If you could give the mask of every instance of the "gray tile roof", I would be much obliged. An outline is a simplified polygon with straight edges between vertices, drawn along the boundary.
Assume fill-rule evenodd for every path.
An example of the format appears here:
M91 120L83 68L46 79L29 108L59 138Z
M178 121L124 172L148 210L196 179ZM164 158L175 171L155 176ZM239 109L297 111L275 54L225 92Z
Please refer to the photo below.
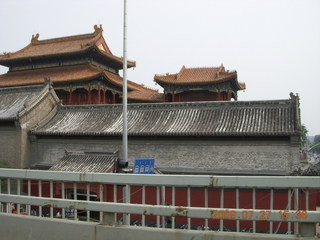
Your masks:
M296 100L275 100L269 101L208 102L176 103L132 104L128 105L128 134L131 136L260 136L286 136L299 134L300 122L299 106ZM120 136L122 129L122 105L98 105L94 106L65 106L61 107L51 121L45 125L33 131L32 134L39 135L108 136Z
M61 171L78 172L87 173L91 172L100 173L104 173L113 172L114 164L118 157L114 155L97 154L75 153L71 153L73 154L68 154L64 157L57 163L48 170L53 171Z
M36 100L43 89L45 87L42 85L39 85L35 86L16 87L8 88L0 88L0 121L13 121L17 119L20 111L21 111L28 106L27 105Z
M320 176L320 161L316 159L316 161L314 162L309 161L308 163L303 164L303 163L301 164L295 169L290 173L290 175L295 176ZM320 155L319 156L320 158Z

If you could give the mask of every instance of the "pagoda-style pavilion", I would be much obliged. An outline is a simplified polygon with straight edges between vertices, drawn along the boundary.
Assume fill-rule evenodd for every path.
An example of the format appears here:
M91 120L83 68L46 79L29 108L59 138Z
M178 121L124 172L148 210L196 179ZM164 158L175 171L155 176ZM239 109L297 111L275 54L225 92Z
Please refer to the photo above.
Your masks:
M118 71L123 68L123 59L112 54L102 34L103 30L101 26L94 25L94 33L46 40L39 40L39 34L33 36L30 44L17 52L0 55L0 64L9 68L9 72L0 76L0 88L30 85L37 85L43 83L46 78L50 79L57 94L64 105L112 104L122 102L122 86L123 80ZM128 81L128 102L159 102L163 101L163 95L152 89L147 88L134 82ZM135 67L136 63L132 61L127 61L128 68Z
M226 71L223 65L219 67L201 68L186 68L184 65L178 74L155 75L154 81L164 88L164 102L179 102L202 101L229 101L232 99L237 100L237 91L245 89L245 84L237 81L237 71L232 72Z

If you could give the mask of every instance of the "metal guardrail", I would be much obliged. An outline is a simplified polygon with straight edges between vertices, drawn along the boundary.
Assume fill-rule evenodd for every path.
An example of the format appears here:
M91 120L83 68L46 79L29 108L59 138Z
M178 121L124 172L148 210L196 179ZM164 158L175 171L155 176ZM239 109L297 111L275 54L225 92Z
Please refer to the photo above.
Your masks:
M0 212L22 214L33 216L75 220L94 221L110 225L118 223L135 226L160 228L185 229L203 231L234 232L241 234L241 232L252 233L262 233L277 234L277 238L281 238L281 233L296 236L315 236L314 228L316 223L320 222L320 211L316 211L315 199L320 187L320 177L300 177L236 176L204 176L182 175L152 175L81 173L7 169L0 169Z

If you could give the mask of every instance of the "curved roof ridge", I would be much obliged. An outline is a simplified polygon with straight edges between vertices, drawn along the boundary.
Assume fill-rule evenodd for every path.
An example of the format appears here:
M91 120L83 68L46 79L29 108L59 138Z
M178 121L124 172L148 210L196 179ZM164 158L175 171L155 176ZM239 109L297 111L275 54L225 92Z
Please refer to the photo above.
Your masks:
M218 67L214 66L209 66L195 67L185 67L184 65L185 69L218 69L222 67L220 66L216 66Z
M103 51L97 46L94 45L94 47L100 54L105 55L110 58L117 61L122 62L123 62L123 57L119 57L112 54L110 50L110 53ZM131 60L127 60L127 65L129 68L132 67L136 67L136 62Z
M241 90L245 90L246 88L246 84L243 82L237 82L238 85Z
M139 110L150 109L154 108L161 109L165 108L172 109L177 109L184 108L182 109L191 108L206 108L211 107L215 108L236 107L236 108L243 107L250 107L251 108L255 106L268 106L272 107L277 106L286 107L293 106L291 99L279 99L277 100L268 100L234 101L221 101L217 102L213 101L193 102L168 102L162 103L164 102L158 103L128 103L128 110L132 109ZM122 111L122 104L99 104L95 105L61 105L58 110L69 111L73 109L76 110L85 110L83 109L89 110L110 109L114 109L114 110L118 109Z
M97 25L94 25L94 30L96 30L92 33L76 35L62 37L46 39L42 40L38 40L39 36L39 33L37 33L34 37L34 35L32 36L31 43L35 45L38 44L45 44L49 43L66 41L77 40L89 38L93 38L98 37L98 38L102 36L103 30L101 23L99 28Z
M171 78L175 79L177 78L177 74L171 74L167 73L165 74L155 74L154 77L154 81L160 79L158 80L165 79L169 79L167 78L173 79Z
M17 51L13 52L7 52L3 54L0 54L0 61L1 59L10 58L12 56L22 52L31 47L32 47L32 43L30 42L28 45L21 49Z
M185 65L184 64L179 72L178 74L177 72L177 79L179 79L182 75L183 73L186 69Z
M102 35L103 31L102 26L101 24L99 29L96 24L94 27L95 31L93 33L77 35L63 37L46 39L42 40L38 40L39 36L40 36L38 32L36 35L32 35L32 38L30 43L25 47L17 51L13 52L9 52L2 55L0 53L0 60L2 56L3 57L7 57L8 58L17 54L23 52L29 48L36 45L47 44L61 42L74 40L78 40L97 37L98 40ZM91 43L90 46L92 45Z
M158 77L169 76L173 76L177 75L177 73L173 74L167 73L165 74L156 74L154 75Z
M216 69L220 70L220 73L229 73L238 72L235 70L229 70L225 71L225 68L222 63L220 66L211 66L195 67L185 67L185 65L180 69L179 73L172 74L168 73L164 74L156 74L154 75L158 77L167 76L173 76L177 75L182 74L183 71L188 70L194 70L211 69Z
M187 70L218 70L216 71L220 74L237 73L237 71L235 70L228 70L226 71L224 66L223 65L222 63L221 66L213 66L197 67L186 67L185 66L184 71Z
M94 32L95 33L93 33L78 35L69 36L56 38L52 38L48 39L38 40L38 38L33 37L31 41L31 44L36 45L45 44L49 44L59 42L70 41L84 39L90 38L94 38L100 35L101 35L102 31L100 34L98 34Z

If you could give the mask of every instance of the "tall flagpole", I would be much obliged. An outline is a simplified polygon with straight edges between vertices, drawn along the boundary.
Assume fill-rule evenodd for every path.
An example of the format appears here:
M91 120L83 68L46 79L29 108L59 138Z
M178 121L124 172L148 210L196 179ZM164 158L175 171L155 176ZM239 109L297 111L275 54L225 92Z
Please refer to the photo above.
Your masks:
M124 13L123 44L123 158L124 162L128 163L128 144L127 123L127 10L127 2L128 1L124 0ZM129 203L130 203L130 187L131 186L127 185L123 188L123 196L124 202ZM130 225L130 214L124 214L123 216L124 224L129 225Z
M127 6L126 0L124 0L124 16L123 37L123 99L122 97L123 103L123 160L128 163L128 144L127 123L127 14L126 10Z

